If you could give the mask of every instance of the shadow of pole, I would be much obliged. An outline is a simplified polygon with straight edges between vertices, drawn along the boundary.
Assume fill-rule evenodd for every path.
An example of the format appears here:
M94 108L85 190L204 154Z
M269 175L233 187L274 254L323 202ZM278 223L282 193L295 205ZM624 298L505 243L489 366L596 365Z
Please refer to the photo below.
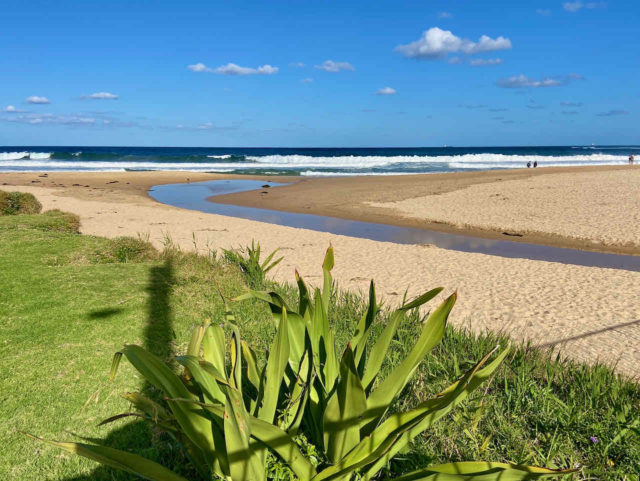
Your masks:
M541 344L536 346L542 348L547 347L552 347L561 344L589 337L596 336L603 333L620 329L627 327L638 325L640 324L640 319L638 320L621 323L596 330L569 337L551 341Z
M147 321L144 332L144 343L143 347L164 361L168 361L174 356L173 347L174 332L171 305L171 297L174 281L172 260L168 259L162 266L155 266L151 268L147 290L148 294L147 313Z
M171 304L171 298L174 282L174 268L171 259L167 259L162 265L150 267L147 288L147 317L143 335L143 347L157 356L165 362L169 362L174 355L173 348L174 331ZM153 432L145 421L136 421L127 424L109 433L107 437L102 440L96 440L99 444L131 452L148 458L157 460L159 452L163 449L154 441L158 434ZM89 475L68 478L64 481L139 480L138 476L98 465ZM150 384L146 382L139 389L154 400L159 401ZM123 412L125 406L123 400ZM121 341L126 342L126 338Z

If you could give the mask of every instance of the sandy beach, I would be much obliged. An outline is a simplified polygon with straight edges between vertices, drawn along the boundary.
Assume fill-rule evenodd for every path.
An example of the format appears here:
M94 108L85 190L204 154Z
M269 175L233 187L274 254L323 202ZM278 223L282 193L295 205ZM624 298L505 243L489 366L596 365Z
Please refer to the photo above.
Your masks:
M524 235L555 235L571 242L599 244L604 248L614 246L640 252L640 169L621 169L612 171L569 173L557 173L503 181L471 185L465 188L440 194L421 196L399 201L385 202L371 202L372 206L392 210L403 216L431 223L445 223L461 229L467 228L509 232Z
M291 212L308 213L353 220L421 228L487 238L616 253L640 254L640 196L636 193L640 181L640 169L626 166L577 167L501 170L419 175L319 178L294 178L291 185L274 190L265 196L258 191L217 196L215 202L233 204Z
M292 282L294 267L312 283L321 280L321 263L325 248L333 243L336 253L335 277L343 289L364 290L370 278L376 279L379 293L390 303L398 302L407 288L411 296L438 285L445 286L445 294L457 289L460 297L450 319L454 324L480 333L486 329L506 332L517 340L527 339L538 345L558 347L567 357L588 362L599 360L615 364L621 373L637 377L640 360L640 305L635 294L640 290L640 273L459 252L421 245L398 245L291 228L180 209L156 203L145 194L149 187L157 184L222 178L216 175L179 172L148 172L140 173L84 173L0 174L0 189L28 191L36 195L46 209L56 208L80 215L82 233L109 237L147 235L159 247L167 234L184 250L239 247L258 239L265 250L280 248L285 259L274 272L275 279ZM318 179L272 190L258 201L254 192L227 196L225 202L243 196L245 205L262 202L261 207L273 208L285 198L300 211L328 214L340 210L338 203L362 195L362 201L343 206L341 218L360 210L376 219L391 218L404 225L429 222L458 229L484 230L486 235L500 236L503 229L528 232L574 246L582 244L638 252L637 195L632 196L640 179L640 169L588 168L483 173L486 175L448 174L407 178ZM332 197L332 202L310 204L324 196ZM630 207L621 210L619 201ZM482 213L485 204L491 208Z

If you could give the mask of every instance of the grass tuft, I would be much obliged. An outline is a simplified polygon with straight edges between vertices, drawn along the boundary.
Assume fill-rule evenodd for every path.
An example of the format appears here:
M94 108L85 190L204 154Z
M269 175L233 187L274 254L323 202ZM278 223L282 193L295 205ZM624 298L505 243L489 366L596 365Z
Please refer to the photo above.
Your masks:
M78 216L58 210L50 210L40 214L27 214L16 216L0 216L0 231L4 230L23 229L33 229L42 231L68 233L77 234L80 224Z
M260 243L255 243L253 240L251 246L245 246L244 248L228 250L223 248L223 257L226 262L230 264L235 265L244 273L248 283L252 288L257 289L263 288L267 280L266 276L268 272L279 264L283 260L283 256L273 261L273 259L278 250L278 248L261 260L261 250Z
M150 242L141 238L123 237L112 238L102 249L95 250L92 255L92 262L97 263L109 263L118 262L122 263L135 262L142 262L156 260L160 258L159 253Z
M33 195L29 193L0 191L0 216L13 215L36 214L41 212L42 206L38 200Z

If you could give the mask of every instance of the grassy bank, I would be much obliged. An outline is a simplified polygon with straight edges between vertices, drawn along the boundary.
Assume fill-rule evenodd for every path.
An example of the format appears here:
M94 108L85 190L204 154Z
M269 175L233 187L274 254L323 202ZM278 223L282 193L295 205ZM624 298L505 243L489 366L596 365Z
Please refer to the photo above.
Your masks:
M238 266L209 257L183 254L170 249L160 254L143 242L127 239L111 240L74 234L78 220L68 214L52 213L0 217L0 357L4 363L0 375L0 432L6 433L0 448L0 478L12 480L73 479L130 479L125 475L30 441L16 432L22 429L52 439L73 439L73 434L106 440L107 444L134 451L169 466L180 463L180 456L167 440L140 423L123 421L99 428L95 426L105 417L127 410L127 403L117 395L140 387L131 367L124 362L114 384L106 382L112 354L125 343L139 343L169 361L174 353L184 351L191 327L205 318L222 319L222 304L218 290L226 297L234 297L256 279L247 279ZM439 423L396 463L388 467L392 475L436 462L469 459L490 459L559 467L585 465L575 478L636 479L640 476L640 438L637 434L640 386L617 378L609 369L563 362L533 349L518 348L484 390ZM448 329L445 339L428 358L397 404L400 410L429 397L448 384L501 340ZM273 328L265 305L249 301L232 304L246 340L259 351L268 344ZM340 293L335 312L330 313L339 344L344 343L346 330L361 316L363 304L358 296ZM383 369L388 370L416 338L418 314L402 327ZM294 290L286 286L271 286L291 298Z

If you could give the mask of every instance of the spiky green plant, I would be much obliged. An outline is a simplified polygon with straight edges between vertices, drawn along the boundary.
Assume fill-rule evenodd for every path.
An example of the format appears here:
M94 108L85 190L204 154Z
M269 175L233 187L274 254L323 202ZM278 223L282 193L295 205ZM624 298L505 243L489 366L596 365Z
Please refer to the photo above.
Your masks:
M332 284L333 250L329 247L323 264L324 286L312 292L298 275L299 301L296 309L291 309L277 293L250 291L239 300L251 297L269 302L276 326L276 333L265 361L260 363L257 355L242 338L232 314L227 308L225 324L231 333L228 353L225 332L221 325L205 323L194 330L186 354L175 359L184 367L179 376L156 357L139 346L128 345L114 357L111 378L116 374L121 357L125 356L144 378L165 396L162 405L138 393L126 395L137 411L114 416L105 422L131 415L141 417L173 436L205 479L213 475L232 481L262 481L267 479L265 465L268 450L278 456L300 481L349 480L357 475L359 479L372 480L389 461L413 439L449 412L494 372L509 351L495 348L459 379L435 397L406 412L389 414L389 409L426 355L443 337L447 318L456 300L455 292L428 316L416 345L385 379L377 379L380 368L399 324L409 310L420 307L441 292L442 288L433 289L394 311L378 339L369 341L370 331L378 311L373 282L370 288L368 309L359 322L343 354L338 357L327 315ZM497 463L470 461L433 466L401 476L402 481L443 480L525 480L566 474L570 471ZM94 445L45 441L61 448L152 480L184 480L163 466L131 453ZM305 439L323 455L319 463L311 462L301 449L301 439Z
M323 288L311 291L297 272L298 304L295 308L289 307L281 296L274 292L250 291L236 300L255 298L268 302L279 333L286 326L289 346L277 355L289 357L281 370L271 373L288 402L281 405L281 416L273 420L291 436L301 432L326 458L324 469L314 474L314 481L326 479L349 479L356 470L363 479L373 479L387 463L417 436L450 411L493 373L508 353L508 349L504 349L488 362L498 347L483 357L474 367L441 393L408 412L388 415L389 408L405 387L426 355L443 337L448 316L457 298L456 292L449 296L427 319L416 343L406 356L384 380L378 378L383 361L399 326L406 318L406 312L420 307L438 295L444 288L434 288L390 313L389 321L377 339L369 341L371 329L379 310L373 280L370 285L368 308L358 323L342 355L338 356L328 319L333 281L331 271L334 265L333 249L329 247L323 263ZM436 472L469 476L488 470L500 474L500 479L517 479L526 472L527 479L547 475L557 475L569 472L527 467L480 463L457 463L428 469L412 474L428 476ZM246 363L253 362L247 355Z
M223 249L224 258L229 262L237 264L246 276L251 286L257 288L261 288L264 284L267 273L282 261L283 257L273 260L274 256L279 251L276 249L269 254L262 262L260 261L261 253L260 242L256 243L252 240L251 246L247 246L238 250L233 250Z

